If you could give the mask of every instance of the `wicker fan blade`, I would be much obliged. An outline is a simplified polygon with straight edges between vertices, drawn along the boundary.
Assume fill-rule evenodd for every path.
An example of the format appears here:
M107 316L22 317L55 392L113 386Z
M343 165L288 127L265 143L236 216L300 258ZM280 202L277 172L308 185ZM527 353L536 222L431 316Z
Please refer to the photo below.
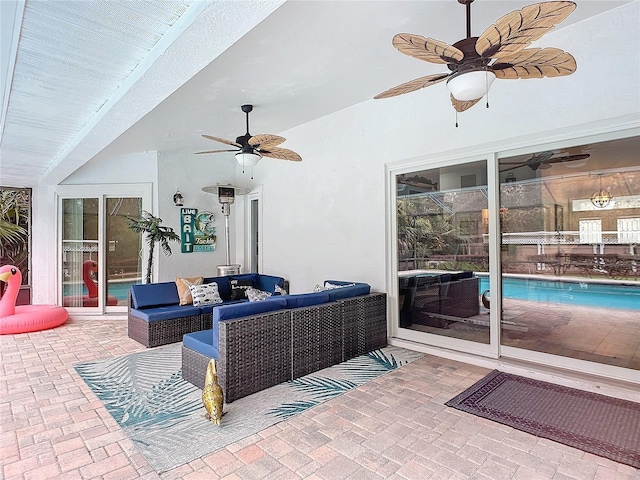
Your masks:
M518 165L508 168L500 170L500 173L502 173L514 170L522 167L527 165L524 163L519 163ZM502 162L501 165L503 164Z
M462 60L464 56L463 52L457 48L445 43L431 38L427 38L417 35L403 33L395 35L392 42L394 47L398 49L400 52L420 60L441 64L456 63Z
M236 146L240 148L241 148L241 145L233 141L227 140L222 138L216 137L209 135L202 135L202 137L218 142L229 145Z
M195 152L195 154L207 154L225 152L238 152L239 150L240 149L236 149L230 150L232 149L228 149L226 150L211 150L207 151Z
M374 99L387 98L412 92L438 83L446 79L451 74L447 73L435 74L422 77L415 79L392 88L375 96Z
M263 148L268 150L271 148L283 143L286 139L282 137L274 135L268 134L262 134L258 135L255 135L249 138L248 142L250 146L255 147Z
M539 165L538 168L544 170L552 168L552 167L551 163L555 163L556 162L546 162Z
M291 161L302 161L301 157L295 152L288 149L278 147L274 147L266 151L260 150L260 155L267 157Z
M482 97L473 100L467 101L461 101L454 98L452 94L451 96L450 94L451 102L457 112L462 112L467 110L473 106L479 101L480 101Z
M501 57L491 66L497 78L506 79L520 79L550 77L566 76L575 72L577 67L574 57L570 54L556 48L547 47L542 49L538 48L529 49L525 49L513 55Z
M494 58L500 55L513 54L527 47L534 41L540 38L557 24L561 22L576 8L576 3L569 1L551 1L531 5L505 15L483 33L476 42L476 51L480 56Z

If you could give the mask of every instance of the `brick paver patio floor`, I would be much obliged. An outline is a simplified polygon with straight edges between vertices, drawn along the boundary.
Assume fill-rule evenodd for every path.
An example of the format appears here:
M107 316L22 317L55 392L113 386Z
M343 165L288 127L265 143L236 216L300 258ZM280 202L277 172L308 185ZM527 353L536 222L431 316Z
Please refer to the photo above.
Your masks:
M430 355L299 415L221 450L162 474L155 472L73 369L76 362L103 359L143 350L142 346L126 337L126 320L75 320L57 329L37 333L0 336L1 375L0 382L0 455L2 462L0 477L5 480L28 479L89 479L112 480L137 479L272 479L283 480L303 478L323 480L356 479L540 479L640 479L639 470L446 407L445 402L489 372L490 370Z

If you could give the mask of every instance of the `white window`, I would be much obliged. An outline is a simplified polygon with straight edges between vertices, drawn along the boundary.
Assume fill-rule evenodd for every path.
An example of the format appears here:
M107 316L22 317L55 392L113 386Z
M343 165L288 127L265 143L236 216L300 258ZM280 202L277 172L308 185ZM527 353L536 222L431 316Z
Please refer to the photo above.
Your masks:
M579 225L580 243L587 244L598 244L602 243L602 236L601 219L584 219L579 221Z
M623 244L640 244L640 218L619 218L617 221L618 243Z

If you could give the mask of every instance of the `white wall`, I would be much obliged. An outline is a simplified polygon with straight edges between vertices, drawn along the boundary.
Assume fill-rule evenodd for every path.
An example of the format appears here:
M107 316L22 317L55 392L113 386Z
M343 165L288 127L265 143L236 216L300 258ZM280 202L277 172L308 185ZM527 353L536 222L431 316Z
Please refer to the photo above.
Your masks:
M639 124L640 101L638 3L627 5L545 36L543 46L560 45L575 56L578 66L577 72L567 77L526 80L496 80L490 93L490 109L481 104L458 116L460 127L455 128L455 114L443 83L418 92L384 100L371 100L283 133L287 140L284 146L300 153L304 160L301 164L266 159L255 169L256 181L264 185L264 211L263 254L265 271L281 274L290 280L292 292L310 291L315 284L327 279L366 281L376 290L385 290L386 256L390 247L385 240L385 165L420 158L423 164L454 156L473 156L490 151L545 143L555 140L580 137L599 130Z
M216 266L226 264L224 219L217 196L203 192L202 188L209 185L235 183L237 163L232 155L195 155L191 152L166 151L158 153L158 211L164 225L172 227L179 235L180 231L180 207L176 207L173 202L173 196L178 187L184 198L184 207L195 208L200 212L207 211L214 213L217 239L215 252L201 252L181 253L181 246L176 242L171 242L172 255L168 257L161 252L157 251L158 270L159 274L158 281L169 281L177 277L216 276ZM232 263L235 259L235 222L241 212L234 203L231 207L230 224L232 247Z

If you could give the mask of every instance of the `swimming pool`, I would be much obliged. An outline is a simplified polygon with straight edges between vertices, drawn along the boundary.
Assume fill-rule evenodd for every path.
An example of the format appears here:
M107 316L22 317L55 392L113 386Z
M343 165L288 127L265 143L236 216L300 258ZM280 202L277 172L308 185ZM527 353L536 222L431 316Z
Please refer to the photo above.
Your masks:
M617 284L608 284L585 282L559 281L504 277L503 282L503 298L521 299L534 301L586 306L602 307L616 309L636 310L640 311L640 286ZM489 289L489 279L485 276L480 276L479 293Z
M114 296L119 300L127 300L127 295L131 285L139 283L141 281L113 281L109 283L108 294ZM79 284L76 286L67 283L63 285L63 296L76 295L86 295L88 292L84 284ZM81 293L75 291L76 287L81 287Z

